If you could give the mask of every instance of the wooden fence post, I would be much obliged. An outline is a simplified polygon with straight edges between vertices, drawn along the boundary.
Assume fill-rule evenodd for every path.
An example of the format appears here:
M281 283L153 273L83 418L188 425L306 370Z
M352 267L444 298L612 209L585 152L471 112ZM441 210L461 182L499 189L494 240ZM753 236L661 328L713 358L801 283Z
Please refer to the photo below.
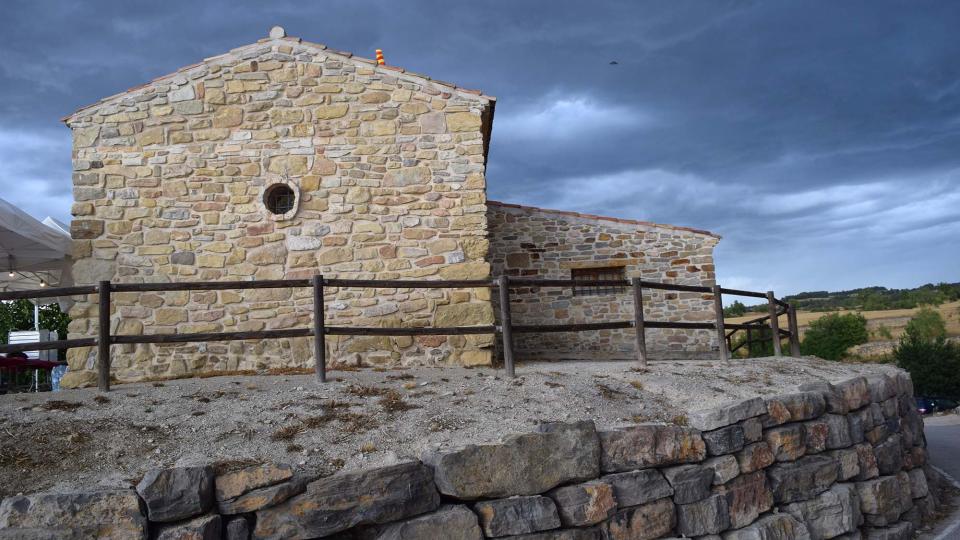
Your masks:
M777 312L777 305L775 301L774 291L769 291L765 294L767 295L769 316L770 320L769 322L772 335L771 337L775 356L779 357L782 356L779 328L779 324Z
M647 366L647 354L645 340L645 326L642 294L641 279L636 277L631 280L634 298L635 321L635 335L637 351L637 360L639 367L644 368Z
M504 363L507 376L511 378L515 376L512 335L512 322L510 304L509 281L509 276L503 275L498 278L498 284L501 315L501 328L504 353Z
M313 334L314 340L315 369L318 380L322 383L327 382L326 375L325 348L325 331L324 290L323 275L314 275L312 279L314 307Z
M726 340L725 325L722 302L721 289L718 284L714 284L712 288L713 292L716 323L715 323L719 344L720 360L725 361L729 360L730 356Z
M110 331L110 281L100 281L98 288L99 311L98 316L98 358L97 362L98 368L98 389L102 392L108 392L110 389L110 346L111 342Z
M800 339L796 309L794 305L790 305L788 308L788 327L790 334L790 347L791 355L795 357L801 357Z

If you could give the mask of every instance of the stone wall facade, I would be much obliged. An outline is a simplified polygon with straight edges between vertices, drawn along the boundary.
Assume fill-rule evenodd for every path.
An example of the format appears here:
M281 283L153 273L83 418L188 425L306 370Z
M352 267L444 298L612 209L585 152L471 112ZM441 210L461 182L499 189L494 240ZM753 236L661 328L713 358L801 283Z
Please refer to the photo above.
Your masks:
M908 539L935 517L937 475L927 467L923 423L915 407L909 375L901 371L892 376L857 377L837 384L815 383L790 394L751 399L689 414L687 425L643 424L598 431L591 421L541 425L536 432L510 436L497 443L425 451L420 460L315 479L284 465L261 464L233 470L203 466L152 470L134 488L71 494L52 493L10 497L0 502L0 538L156 538L297 539L314 538L410 540L506 538L532 540L620 540L676 537L733 540Z
M487 219L489 225L490 261L494 275L551 279L570 279L573 268L621 267L626 277L673 284L712 286L715 282L713 250L720 238L706 231L529 207L489 201ZM574 296L569 289L546 288L542 289L512 289L511 294L511 311L514 324L551 324L632 321L634 317L632 290L596 296ZM519 358L635 358L635 335L633 330L601 330L586 333L514 334L514 346ZM649 320L679 322L712 322L714 318L713 295L706 294L646 289L644 293L644 315ZM718 344L715 331L651 329L646 332L649 355L654 359L695 357L717 350Z
M64 120L73 131L75 282L83 285L107 279L119 283L305 278L319 272L329 277L372 279L488 279L485 193L485 157L494 98L280 35L205 61L83 109ZM120 334L240 331L309 327L313 311L310 290L266 290L114 295L112 331ZM307 366L313 363L309 337L249 342L114 346L113 376L122 381L198 372ZM493 324L488 290L329 290L327 300L329 325L406 326ZM492 336L328 338L328 358L335 363L489 364ZM92 294L72 308L71 338L96 333L97 299ZM65 387L93 381L94 350L71 349ZM293 210L281 216L265 208L264 191L273 184L287 184L296 194Z

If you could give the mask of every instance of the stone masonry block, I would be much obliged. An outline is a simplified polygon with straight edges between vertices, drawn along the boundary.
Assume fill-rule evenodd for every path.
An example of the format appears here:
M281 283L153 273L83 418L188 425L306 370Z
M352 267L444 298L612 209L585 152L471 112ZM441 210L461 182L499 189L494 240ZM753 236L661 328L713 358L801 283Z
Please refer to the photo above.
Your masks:
M677 505L677 528L678 532L688 537L719 533L730 526L730 520L726 496L718 494L694 503Z
M613 488L615 499L620 507L629 507L648 503L663 498L673 496L674 490L658 469L646 469L642 470L611 474L603 476L599 480L610 484Z
M550 498L539 496L520 496L511 498L477 502L473 509L479 517L480 526L487 537L498 537L510 535L523 534L553 529L560 527L561 523L555 504Z
M759 416L767 412L765 402L760 398L753 398L716 408L691 412L688 416L688 421L690 426L702 431L711 431L751 418Z
M618 472L651 467L703 461L706 456L706 446L699 432L693 429L672 425L644 424L611 431L603 431L599 433L602 451L601 458L601 469L605 472Z
M673 501L678 504L685 504L701 500L709 496L714 476L714 469L700 465L685 465L669 468L663 470L664 475L674 490Z
M779 503L787 503L809 499L818 495L829 488L837 480L839 464L827 455L815 455L802 458L794 462L777 464L767 469L775 501Z
M562 483L588 480L599 476L600 448L593 422L586 421L569 424L545 424L540 426L538 432L506 437L501 443L468 446L450 452L426 451L422 460L433 468L437 486L443 494L465 500L516 495L530 495L542 493Z
M553 489L546 494L555 502L562 524L567 527L576 526L574 527L593 525L601 522L614 514L617 508L617 503L612 485L601 480L597 480L584 483L565 486Z

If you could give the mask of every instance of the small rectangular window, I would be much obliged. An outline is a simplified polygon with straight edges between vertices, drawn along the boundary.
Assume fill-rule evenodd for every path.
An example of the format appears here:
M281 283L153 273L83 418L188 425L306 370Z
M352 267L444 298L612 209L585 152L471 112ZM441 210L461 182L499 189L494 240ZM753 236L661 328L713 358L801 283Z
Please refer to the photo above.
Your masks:
M612 280L625 281L626 279L624 267L599 267L595 268L581 268L571 269L571 278L575 281L587 281ZM574 296L588 296L597 295L618 294L626 291L626 286L595 286L593 285L581 286L574 285L573 290Z

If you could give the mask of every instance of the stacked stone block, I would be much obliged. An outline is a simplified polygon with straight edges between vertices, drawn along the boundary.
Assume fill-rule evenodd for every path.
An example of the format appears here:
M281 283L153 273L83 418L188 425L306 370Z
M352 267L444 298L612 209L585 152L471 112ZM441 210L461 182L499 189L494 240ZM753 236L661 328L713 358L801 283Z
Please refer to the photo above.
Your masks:
M570 279L572 268L621 267L626 277L682 285L710 286L715 283L713 249L720 239L711 233L680 227L578 214L488 201L487 217L490 245L489 259L494 275L551 279ZM594 296L572 296L570 289L518 289L511 290L513 323L521 325L589 323L634 320L632 291ZM547 334L514 334L514 349L524 357L569 358L635 358L635 336L632 330L604 330L590 332ZM679 322L711 322L715 320L712 295L708 294L647 289L644 293L644 312L648 320ZM715 331L651 329L647 331L647 349L653 358L686 358L707 354L718 346Z
M74 281L87 285L102 280L122 283L306 278L319 272L329 277L368 279L480 279L488 277L485 202L485 151L493 98L292 38L275 37L231 51L82 109L64 120L73 131L74 239ZM310 289L114 294L111 331L120 334L252 331L309 327L313 311ZM327 289L327 314L330 324L374 327L493 324L488 290ZM313 360L309 338L243 342L115 346L112 375L122 380L224 370L305 367ZM332 337L327 338L329 361L374 364L489 364L492 336ZM71 311L71 337L96 334L97 298L93 295L79 300ZM65 386L83 385L95 379L92 349L71 349ZM263 204L265 189L280 182L297 193L293 211L273 215Z
M922 420L913 408L910 378L900 371L893 376L858 377L835 385L820 383L801 387L799 392L762 399L756 398L689 415L689 426L644 424L600 431L590 422L542 424L536 432L506 437L501 442L425 451L420 460L315 479L296 474L288 466L258 465L227 471L190 467L150 471L134 490L16 496L0 502L0 538L177 538L182 537L240 539L318 538L400 540L508 538L530 540L620 540L676 537L731 540L907 539L932 518L936 504L927 482ZM875 431L876 442L869 442L866 433Z

